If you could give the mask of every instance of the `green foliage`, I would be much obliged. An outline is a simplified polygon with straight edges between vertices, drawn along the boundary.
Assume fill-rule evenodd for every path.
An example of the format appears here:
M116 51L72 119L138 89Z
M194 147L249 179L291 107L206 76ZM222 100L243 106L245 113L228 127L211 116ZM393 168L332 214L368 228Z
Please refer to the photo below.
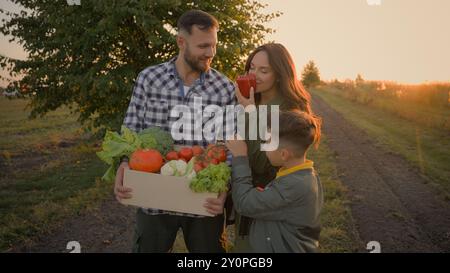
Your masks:
M79 113L79 121L89 129L103 127L115 131L119 129L129 102L134 81L140 71L148 66L164 62L176 55L178 51L175 40L176 20L186 11L192 9L200 9L215 15L220 22L219 43L213 66L232 78L243 70L243 60L251 50L263 42L265 35L274 31L263 25L281 13L263 14L260 10L265 6L255 1L243 0L210 0L192 1L170 0L123 0L81 1L81 5L68 5L66 1L8 0L24 7L24 11L14 14L0 9L0 12L8 17L0 27L0 33L11 36L12 40L22 45L28 54L27 60L18 60L0 56L0 65L10 71L11 76L22 75L20 80L12 81L9 88L22 91L31 97L31 117L43 116L63 105L68 105L74 113Z
M308 87L313 87L319 84L320 84L320 80L319 71L317 67L314 62L314 61L311 60L304 68L303 72L302 73L302 82L305 87L310 88Z

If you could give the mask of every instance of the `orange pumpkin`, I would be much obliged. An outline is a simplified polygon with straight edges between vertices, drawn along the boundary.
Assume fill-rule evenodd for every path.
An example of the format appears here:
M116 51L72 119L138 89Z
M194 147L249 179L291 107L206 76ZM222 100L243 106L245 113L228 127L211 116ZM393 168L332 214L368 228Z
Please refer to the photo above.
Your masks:
M155 173L159 172L163 164L163 158L159 151L152 149L141 149L143 150L138 150L134 152L131 156L129 163L129 167L133 170L148 172Z

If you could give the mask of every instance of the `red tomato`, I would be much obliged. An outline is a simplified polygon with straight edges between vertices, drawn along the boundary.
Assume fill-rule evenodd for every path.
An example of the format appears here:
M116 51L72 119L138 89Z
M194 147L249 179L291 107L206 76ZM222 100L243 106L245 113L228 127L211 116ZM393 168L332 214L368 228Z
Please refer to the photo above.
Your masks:
M213 159L212 158L210 162L212 163L210 164L217 165L220 163L218 159L214 158Z
M206 161L202 162L202 164L203 168L207 168L210 163L211 162Z
M216 157L216 154L214 149L210 149L209 151L208 149L207 155L208 159L212 159Z
M194 165L194 170L196 173L200 172L203 168L203 166L201 162L197 163Z
M169 161L174 160L178 160L179 158L178 153L175 151L170 151L170 152L166 154L166 160Z
M197 145L196 145L192 147L193 155L196 156L203 154L203 150L202 147L201 147Z
M193 156L193 152L191 148L185 147L181 149L178 153L178 154L180 158L180 159L184 159L185 161L189 161Z
M207 156L210 159L216 159L220 162L225 162L227 158L226 152L224 147L222 146L212 146L208 149Z
M221 162L225 162L227 158L226 152L224 148L220 147L222 148L218 148L218 153L217 151L216 159L217 159Z

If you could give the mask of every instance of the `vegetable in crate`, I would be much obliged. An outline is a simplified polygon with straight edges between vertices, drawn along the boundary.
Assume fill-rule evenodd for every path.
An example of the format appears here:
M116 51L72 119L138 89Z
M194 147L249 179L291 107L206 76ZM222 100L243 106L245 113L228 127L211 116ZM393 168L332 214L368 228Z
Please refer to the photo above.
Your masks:
M158 127L151 127L146 129L145 129L138 133L139 138L141 139L143 143L142 148L156 149L163 155L167 154L169 151L173 150L174 141L170 133Z
M211 159L215 159L220 162L225 162L227 158L225 146L223 145L209 145L207 149L207 157Z
M225 146L223 145L217 145L209 144L205 152L195 156L196 161L194 166L196 171L197 172L207 167L211 164L216 165L220 163L221 162L225 162L227 158L226 153Z
M162 166L164 161L162 156L158 150L152 149L141 149L134 152L133 153L130 158L129 165L130 169L134 170L139 171L154 173L158 173Z
M171 151L165 155L167 156L165 157L167 161L176 160L180 159L179 158L178 153L175 151Z
M117 169L120 163L120 158L124 156L130 157L132 153L137 150L146 148L158 150L161 154L166 154L168 151L173 150L173 145L174 141L169 133L157 127L149 128L137 133L122 125L121 130L121 135L116 132L107 131L102 144L102 151L97 152L97 156L109 165L111 165L102 178L104 180L111 181L115 178Z
M196 176L196 172L194 170L194 159L191 159L188 164L183 160L179 159L181 160L172 160L166 163L161 169L161 175L171 176L188 177L186 178L191 179Z
M191 148L187 147L182 147L178 153L178 155L180 159L184 159L186 162L190 161L193 156L193 152Z
M196 145L192 147L193 156L197 156L203 154L203 152L204 152L202 147L197 145Z
M121 130L121 134L116 133L118 132L107 131L104 138L102 145L102 150L96 153L99 158L110 166L102 178L104 180L111 181L115 179L116 171L119 165L121 156L125 156L129 157L132 153L142 147L142 141L137 134L126 127L122 125Z
M229 180L231 176L231 172L230 168L227 164L223 162L217 165L210 164L204 169L197 173L196 177L191 180L190 187L194 192L211 192L216 193L225 192L228 190L227 185Z

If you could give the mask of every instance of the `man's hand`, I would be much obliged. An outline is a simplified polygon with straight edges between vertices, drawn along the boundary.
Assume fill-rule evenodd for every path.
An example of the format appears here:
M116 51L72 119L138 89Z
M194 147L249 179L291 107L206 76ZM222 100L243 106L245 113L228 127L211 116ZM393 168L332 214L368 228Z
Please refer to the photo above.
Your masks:
M122 199L128 199L132 197L131 193L132 189L124 187L123 186L124 169L129 169L128 163L126 162L122 162L119 167L117 171L115 180L114 193L116 198L120 203Z
M219 215L223 213L224 205L225 201L227 197L227 192L223 192L222 194L221 192L217 198L207 198L206 202L204 206L207 210L207 212L208 212L214 215L214 216Z
M244 140L230 140L226 142L226 146L230 152L231 152L234 157L241 156L247 156L247 145ZM235 139L237 139L236 137L235 135Z

